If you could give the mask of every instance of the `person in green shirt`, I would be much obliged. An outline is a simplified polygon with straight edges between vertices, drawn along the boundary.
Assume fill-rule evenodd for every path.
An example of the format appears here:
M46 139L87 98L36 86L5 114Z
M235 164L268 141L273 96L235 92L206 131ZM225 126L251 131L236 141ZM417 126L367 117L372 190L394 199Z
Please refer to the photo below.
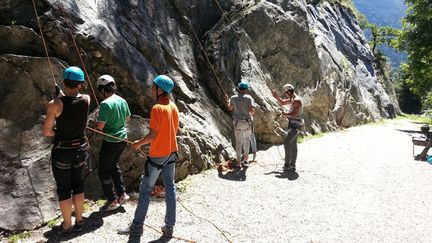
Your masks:
M124 184L118 162L121 155L126 146L126 142L118 139L113 138L108 136L104 136L103 142L100 150L100 154L98 170L98 174L103 188L104 194L107 199L106 203L99 209L102 211L108 211L117 209L122 204L126 202L129 198L125 191ZM116 84L114 78L109 75L103 75L97 79L97 87L99 92L106 98L101 102L97 118L96 129L100 130L109 135L125 140L127 139L127 131L126 124L129 120L131 115L127 102L121 97L115 94L116 88Z

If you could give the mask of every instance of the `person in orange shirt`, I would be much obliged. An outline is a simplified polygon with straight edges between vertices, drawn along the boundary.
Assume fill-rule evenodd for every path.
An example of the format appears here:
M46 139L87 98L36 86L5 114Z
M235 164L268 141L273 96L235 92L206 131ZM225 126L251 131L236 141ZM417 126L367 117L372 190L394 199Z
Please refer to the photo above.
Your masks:
M179 121L178 108L168 97L174 87L174 83L168 76L162 75L158 75L154 80L152 88L152 96L158 103L152 107L150 118L150 133L140 140L135 141L132 146L138 150L142 146L150 143L150 150L148 158L145 164L145 175L142 180L140 187L139 200L132 223L125 228L117 230L119 234L130 234L131 236L140 237L143 231L144 220L148 210L151 192L160 173L162 173L165 190L166 211L165 220L165 226L162 227L163 236L171 239L176 219L176 190L174 182L175 176L175 164L178 159L176 135L179 127Z

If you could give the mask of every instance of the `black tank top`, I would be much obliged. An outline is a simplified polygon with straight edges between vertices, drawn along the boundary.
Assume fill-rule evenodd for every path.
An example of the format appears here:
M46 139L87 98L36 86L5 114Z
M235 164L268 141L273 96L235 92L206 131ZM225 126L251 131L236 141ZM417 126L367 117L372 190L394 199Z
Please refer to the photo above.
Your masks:
M85 131L87 123L88 113L89 109L89 105L84 97L85 96L73 97L68 96L64 96L60 98L63 104L63 108L62 112L59 117L56 118L56 124L55 141L69 141L83 138L85 135Z

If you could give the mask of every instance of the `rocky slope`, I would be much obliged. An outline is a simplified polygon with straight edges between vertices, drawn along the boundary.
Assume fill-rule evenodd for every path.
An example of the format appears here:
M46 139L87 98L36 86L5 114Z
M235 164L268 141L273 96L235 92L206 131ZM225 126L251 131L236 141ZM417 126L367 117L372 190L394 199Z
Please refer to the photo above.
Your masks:
M273 143L281 141L275 130L287 122L277 118L278 106L270 94L270 89L279 89L287 82L293 83L304 99L304 114L307 132L314 133L352 126L387 116L386 105L391 104L398 107L382 86L388 87L387 83L378 79L372 63L373 56L355 18L349 11L339 5L321 4L308 4L303 0L290 1L286 0L252 1L177 0L163 1L68 0L64 1L38 0L36 4L44 36L50 53L54 79L60 84L62 70L69 65L82 66L79 54L87 67L90 82L94 83L98 76L107 73L115 77L119 87L119 93L129 102L133 113L146 118L153 103L150 98L149 89L154 75L161 73L169 74L176 83L173 97L181 112L179 141L181 160L177 167L177 179L185 178L189 173L198 173L216 162L233 157L231 120L223 105L224 93L231 95L236 84L242 80L250 81L252 88L251 94L260 106L255 119L257 139L263 143ZM29 229L45 223L55 212L56 206L53 181L49 166L50 141L40 137L40 128L46 104L51 98L53 78L45 56L31 2L0 0L0 115L1 203L8 206L0 211L0 216L17 215L1 221L0 228L11 230ZM142 159L128 147L121 160L129 190L137 187L142 169ZM136 116L129 128L130 139L136 139L146 133L147 120ZM87 195L94 197L101 196L97 176L92 172L87 181ZM94 135L91 140L93 165L97 160L100 138ZM201 43L207 55L201 53ZM75 38L78 50L74 45Z

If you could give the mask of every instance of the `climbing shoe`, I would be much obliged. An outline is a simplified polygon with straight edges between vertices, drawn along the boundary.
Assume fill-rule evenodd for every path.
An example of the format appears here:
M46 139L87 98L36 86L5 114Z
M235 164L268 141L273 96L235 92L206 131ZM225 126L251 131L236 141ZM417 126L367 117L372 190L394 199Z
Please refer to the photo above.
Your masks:
M121 206L122 205L127 202L130 198L131 197L124 192L120 198L119 197L118 202Z
M172 238L173 234L173 227L166 226L162 226L164 227L161 227L161 230L163 234L162 236L166 238Z
M245 167L249 166L249 162L246 160L245 159L242 163L244 167L245 165Z
M102 207L100 207L100 211L109 211L116 210L120 206L117 200L118 199L116 199L112 201L108 201L108 199Z
M132 226L134 225L130 224L129 225L123 228L117 230L117 233L122 235L126 235L141 236L143 233L143 228Z

